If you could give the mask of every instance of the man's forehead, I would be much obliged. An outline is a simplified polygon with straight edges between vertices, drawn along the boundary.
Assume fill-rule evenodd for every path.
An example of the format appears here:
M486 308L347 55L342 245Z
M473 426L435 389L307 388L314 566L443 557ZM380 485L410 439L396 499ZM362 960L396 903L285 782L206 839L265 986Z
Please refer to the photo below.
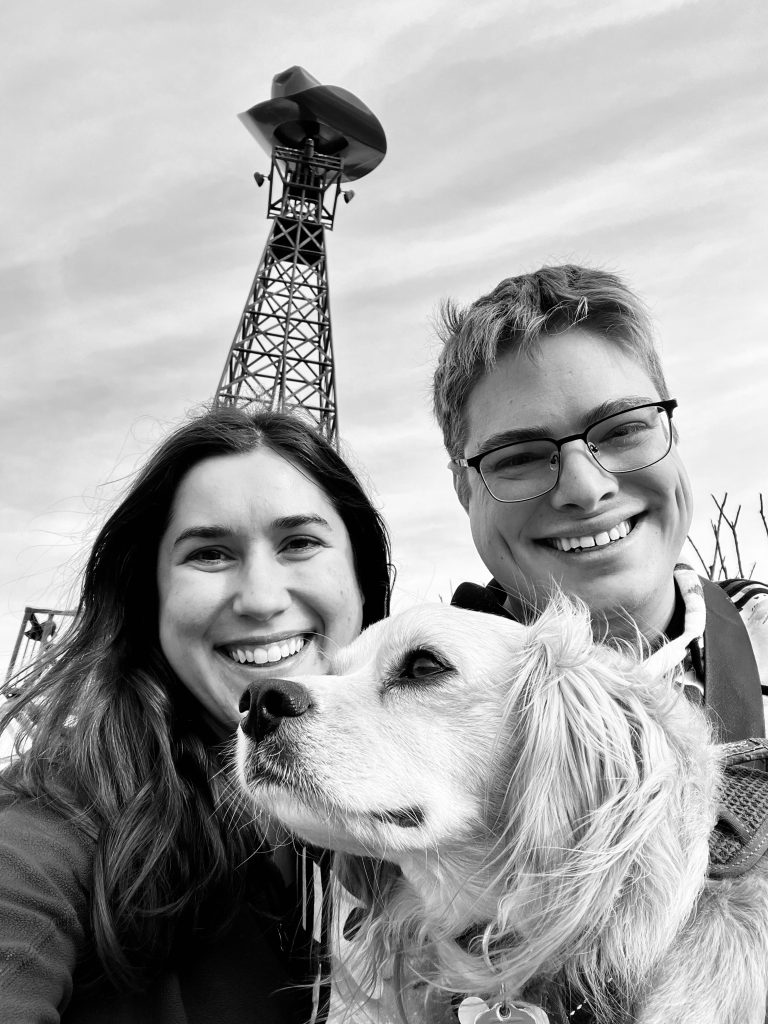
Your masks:
M466 447L474 449L490 436L506 430L525 429L551 436L582 430L592 422L621 409L653 401L661 397L644 366L616 344L583 332L572 332L570 337L544 339L538 351L531 353L504 353L488 373L479 379L470 392L464 410Z

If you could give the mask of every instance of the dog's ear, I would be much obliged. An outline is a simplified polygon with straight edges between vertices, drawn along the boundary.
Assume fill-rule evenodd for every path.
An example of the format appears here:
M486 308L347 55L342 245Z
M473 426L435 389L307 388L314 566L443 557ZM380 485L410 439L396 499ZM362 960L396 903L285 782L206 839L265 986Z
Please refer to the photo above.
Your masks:
M506 885L492 942L499 948L514 934L514 950L505 966L511 983L522 984L546 963L579 962L588 974L603 971L599 957L613 962L617 984L630 961L647 968L690 910L694 897L680 901L693 860L693 838L679 825L683 814L677 781L685 769L675 747L667 742L659 717L648 713L648 684L639 661L593 642L588 611L560 598L528 630L518 653L510 652L512 666L507 711L510 756L504 801L505 833L499 844L499 873ZM643 937L629 957L618 922L629 932ZM606 936L600 949L593 940L597 933Z

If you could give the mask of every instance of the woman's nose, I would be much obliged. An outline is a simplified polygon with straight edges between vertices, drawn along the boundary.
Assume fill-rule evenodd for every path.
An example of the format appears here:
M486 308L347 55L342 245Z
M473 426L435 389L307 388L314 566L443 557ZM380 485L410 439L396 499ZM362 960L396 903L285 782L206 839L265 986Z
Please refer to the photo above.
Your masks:
M555 508L564 508L573 507L585 511L593 510L606 500L614 496L619 488L619 482L616 476L603 469L590 452L585 442L576 440L563 445L560 451L560 462L558 483L551 493L551 502Z
M253 618L265 620L272 618L289 608L292 602L292 598L285 572L285 568L269 560L259 559L244 564L238 576L233 599L233 608L236 614Z

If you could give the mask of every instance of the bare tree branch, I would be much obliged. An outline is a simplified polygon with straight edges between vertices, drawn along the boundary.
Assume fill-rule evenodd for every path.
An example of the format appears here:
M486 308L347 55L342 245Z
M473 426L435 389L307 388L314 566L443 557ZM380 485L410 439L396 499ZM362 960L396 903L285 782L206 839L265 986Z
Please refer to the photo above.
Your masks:
M722 500L722 504L719 504L715 496L711 496L719 512L717 523L710 521L714 536L715 543L715 547L709 579L714 580L728 578L728 574L720 542L720 537L723 521L725 504L727 500L727 492L725 492ZM720 570L717 570L717 563L719 557L720 563Z
M739 531L742 526L742 505L738 506L733 517L729 513L727 508L728 495L726 491L721 498L711 495L718 513L716 517L709 521L715 543L710 563L703 553L705 545L700 548L689 534L687 540L703 570L702 574L714 582L736 575L729 572L728 560L735 558L737 575L742 578L753 579L756 570L765 576L765 571L757 568L762 564L760 559L753 561L746 574L740 544ZM768 538L768 494L758 493L759 505L758 512L766 538Z
M718 508L720 513L719 523L721 518L730 530L737 563L737 571L739 578L744 578L744 574L738 538L737 528L740 512L741 514L741 505L738 506L734 517L731 521L725 511L725 507L727 499L727 492L723 498L722 505L719 505L714 495L712 495L713 500Z
M690 535L688 535L687 540L698 558L703 568L705 574L710 579L711 579L709 566L707 564L697 546Z

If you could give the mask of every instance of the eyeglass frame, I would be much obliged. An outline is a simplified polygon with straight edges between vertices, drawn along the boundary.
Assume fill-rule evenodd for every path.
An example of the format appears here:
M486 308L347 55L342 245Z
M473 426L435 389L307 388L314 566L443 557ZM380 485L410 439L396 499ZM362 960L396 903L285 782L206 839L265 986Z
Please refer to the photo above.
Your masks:
M507 499L498 498L491 490L480 468L480 462L489 455L515 444L526 444L526 441L505 443L467 458L458 457L451 460L455 465L476 470L489 494L493 499L502 503L518 503L540 497L555 489L559 481L562 464L561 449L567 443L578 440L583 441L588 452L600 469L612 475L623 475L649 468L666 458L671 450L673 438L672 421L673 410L679 406L676 399L666 399L630 407L600 418L587 426L583 432L577 433L558 439L547 437L538 437L531 439L539 442L548 441L556 445L558 460L558 471L552 486L543 491L525 498ZM667 415L670 428L669 444L666 452L654 461L636 469L615 471L606 469L598 460L591 448L586 435L601 423L620 415L651 407L662 408Z

